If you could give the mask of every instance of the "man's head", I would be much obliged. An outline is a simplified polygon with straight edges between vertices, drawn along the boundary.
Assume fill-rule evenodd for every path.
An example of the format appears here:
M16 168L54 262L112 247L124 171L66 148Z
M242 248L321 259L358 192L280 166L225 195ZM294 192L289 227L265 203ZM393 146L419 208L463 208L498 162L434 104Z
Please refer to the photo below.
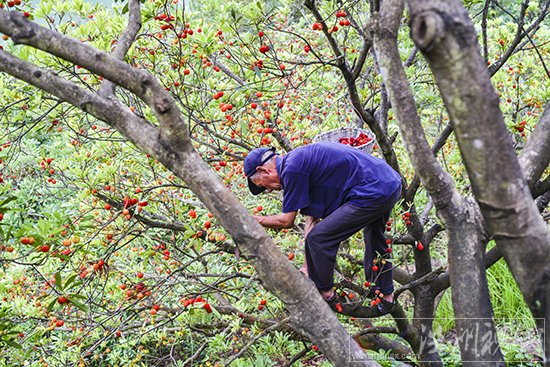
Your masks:
M281 187L279 176L276 168L275 157L277 154L274 148L256 148L249 152L244 161L244 171L248 181L248 185L250 190L253 195L257 195L266 190L281 190L282 186Z

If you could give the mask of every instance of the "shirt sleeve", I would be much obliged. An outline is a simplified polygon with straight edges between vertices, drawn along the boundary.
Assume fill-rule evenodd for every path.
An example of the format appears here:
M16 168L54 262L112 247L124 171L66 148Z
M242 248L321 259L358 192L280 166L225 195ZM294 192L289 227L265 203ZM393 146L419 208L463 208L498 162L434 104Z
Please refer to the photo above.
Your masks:
M309 188L309 176L299 173L294 173L290 172L285 174L283 178L283 184L284 190L282 212L287 213L297 211L310 205Z

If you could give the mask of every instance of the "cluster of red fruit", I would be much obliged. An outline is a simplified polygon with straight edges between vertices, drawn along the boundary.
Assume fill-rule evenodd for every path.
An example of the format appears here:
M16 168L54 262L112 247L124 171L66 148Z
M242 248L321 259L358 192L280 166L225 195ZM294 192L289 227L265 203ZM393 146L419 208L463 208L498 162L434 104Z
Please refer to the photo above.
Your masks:
M138 282L133 289L130 289L126 290L127 287L125 284L122 284L118 287L122 290L125 290L125 294L127 299L131 299L135 298L140 299L151 296L151 291L147 289L147 286L142 282ZM143 273L138 272L137 275L140 280L143 276ZM140 276L141 273L141 278Z
M202 307L207 313L211 313L212 309L209 303L199 295L195 298L187 299L182 301L184 309L191 305L195 305L199 303L203 303Z
M17 5L21 5L21 0L15 0L11 1L7 1L7 6L9 7L13 7ZM0 3L0 8L3 8L4 6L4 2Z
M379 289L375 290L375 298L371 301L371 305L374 306L375 306L380 303L384 295L384 294L381 293Z
M314 24L313 22L312 29L315 30L322 30L322 23L315 22Z
M250 69L253 70L256 68L261 69L263 68L263 60L260 59L251 64Z
M216 100L222 97L223 97L224 93L223 91L218 91L220 92L215 93L212 98Z
M522 121L516 125L513 126L516 131L523 137L525 137L525 126L527 122L524 120Z
M338 10L335 15L336 15L337 18L345 18L347 15L345 11L343 10Z
M357 137L343 137L339 139L339 142L343 144L349 145L353 147L359 147L364 145L371 141L372 139L364 133L360 133Z
M402 220L404 221L407 226L411 225L410 218L410 212L405 212L402 216Z

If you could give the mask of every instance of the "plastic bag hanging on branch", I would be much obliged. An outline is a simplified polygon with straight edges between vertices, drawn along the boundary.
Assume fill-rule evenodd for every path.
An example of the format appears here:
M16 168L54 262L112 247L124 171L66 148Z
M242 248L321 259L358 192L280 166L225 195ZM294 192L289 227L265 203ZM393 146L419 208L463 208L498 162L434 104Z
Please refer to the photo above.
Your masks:
M320 142L336 142L348 145L355 148L362 150L370 154L372 151L375 141L375 135L369 130L357 128L352 128L342 127L318 134L312 140L313 143Z

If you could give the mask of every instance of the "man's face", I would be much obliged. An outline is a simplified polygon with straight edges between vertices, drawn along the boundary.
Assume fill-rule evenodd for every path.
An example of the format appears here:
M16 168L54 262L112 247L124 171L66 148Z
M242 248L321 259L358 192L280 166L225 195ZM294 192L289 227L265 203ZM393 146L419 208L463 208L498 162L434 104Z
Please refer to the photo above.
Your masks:
M266 192L270 192L274 190L282 190L282 186L280 182L279 176L276 169L273 167L261 166L257 168L256 173L250 177L253 183L257 186L266 188Z

